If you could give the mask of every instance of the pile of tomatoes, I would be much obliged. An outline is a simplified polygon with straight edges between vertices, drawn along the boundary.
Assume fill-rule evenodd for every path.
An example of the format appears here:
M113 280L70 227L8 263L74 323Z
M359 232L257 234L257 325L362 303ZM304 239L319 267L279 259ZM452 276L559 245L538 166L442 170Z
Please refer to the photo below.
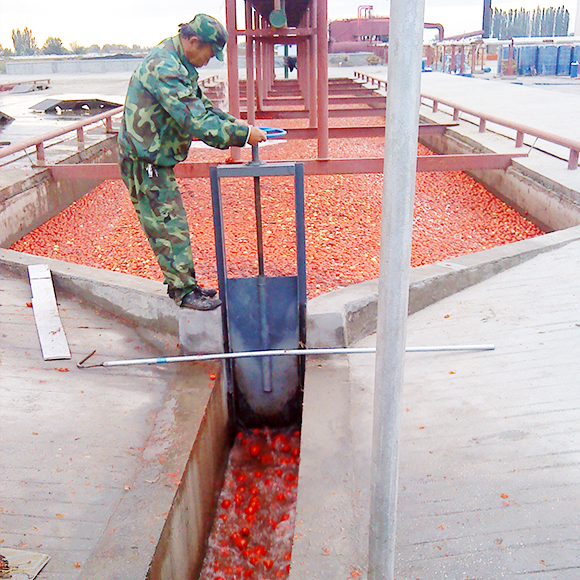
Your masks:
M305 209L307 284L309 297L378 277L380 257L382 174L305 176ZM536 226L495 197L464 172L425 172L417 175L411 265L420 266L542 234ZM122 181L108 181L13 245L14 250L159 280L164 278L141 228ZM261 179L262 217L266 276L295 275L296 265L293 181L288 177L270 177ZM252 178L222 179L222 196L229 277L258 276L254 209L254 188ZM217 281L213 218L209 181L205 179L179 180L188 219L197 279L203 284L215 286ZM296 160L317 157L316 140L298 140L267 144L260 150L262 160ZM383 154L384 140L379 138L330 139L331 156L336 157L375 157ZM228 152L193 147L189 162L225 163ZM431 154L429 150L419 144L419 155ZM250 150L243 150L244 159L250 159Z
M294 530L300 449L300 431L293 429L266 429L238 433L231 452L225 476L225 483L218 501L218 507L200 578L204 580L265 580L286 578L289 573Z

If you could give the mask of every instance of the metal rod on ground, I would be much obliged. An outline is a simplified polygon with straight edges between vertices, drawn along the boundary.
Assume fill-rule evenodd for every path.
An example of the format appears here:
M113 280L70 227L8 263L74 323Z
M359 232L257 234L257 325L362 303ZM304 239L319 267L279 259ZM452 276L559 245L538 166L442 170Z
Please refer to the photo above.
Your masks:
M145 364L160 364L178 362L193 362L242 358L249 358L296 355L300 356L313 355L354 354L372 354L376 352L376 347L339 347L335 348L318 348L288 349L257 351L216 353L149 358L119 360L115 361L106 361L98 364L84 365L86 361L96 353L95 350L76 365L80 368L127 366ZM452 345L407 347L405 352L438 352L461 351L482 351L495 350L495 345Z
M390 18L389 58L387 92L384 173L380 268L378 296L377 341L373 427L368 580L392 580L395 576L395 546L398 485L398 451L400 438L406 326L407 321L414 194L416 173L424 15L424 0L392 0Z

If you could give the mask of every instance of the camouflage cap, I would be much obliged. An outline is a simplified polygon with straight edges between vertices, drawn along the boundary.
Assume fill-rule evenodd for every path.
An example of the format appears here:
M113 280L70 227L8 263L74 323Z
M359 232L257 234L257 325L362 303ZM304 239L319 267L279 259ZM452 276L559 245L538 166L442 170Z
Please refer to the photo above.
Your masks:
M228 33L222 24L214 18L205 14L197 14L189 25L198 39L203 43L207 43L212 45L214 57L221 61L224 60L223 49L228 39Z

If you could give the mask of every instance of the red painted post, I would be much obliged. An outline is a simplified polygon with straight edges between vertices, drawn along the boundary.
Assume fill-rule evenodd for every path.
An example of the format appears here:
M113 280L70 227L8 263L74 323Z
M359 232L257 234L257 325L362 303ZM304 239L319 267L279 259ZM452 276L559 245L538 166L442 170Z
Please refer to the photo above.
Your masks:
M451 60L450 73L455 73L456 69L456 49L455 45L451 45Z
M76 132L77 134L77 141L82 144L83 142L84 144L84 131L82 127L78 127Z
M256 50L255 54L256 60L256 79L257 101L257 108L260 112L263 108L264 90L263 73L264 75L263 66L263 44L259 36L256 40ZM257 14L256 23L256 29L262 29L262 17Z
M41 166L45 164L45 153L44 144L45 143L41 142L36 145L36 148L37 164Z
M328 109L328 39L327 30L328 26L327 9L327 0L316 0L317 61L318 83L318 156L321 159L327 159L329 155L328 140L329 114Z
M570 149L570 153L569 157L568 168L570 170L576 170L578 167L579 157L580 151L578 150Z
M512 41L509 46L508 53L508 59L506 69L506 75L509 76L513 76L514 74L514 51L513 38Z
M524 142L524 133L520 131L517 131L516 138L516 142L515 147L518 148L522 147Z
M247 113L247 120L250 125L255 124L255 111L256 107L255 100L254 56L254 37L250 34L246 34L246 91ZM252 6L249 0L245 0L245 26L246 31L251 33L254 29L253 22L253 15Z
M309 100L310 104L309 113L309 127L318 127L318 105L317 82L316 53L317 39L316 34L312 34L307 41L308 50L307 54L309 71L308 82ZM316 14L311 4L308 9L308 27L312 30L316 30Z
M240 96L239 85L238 62L237 35L236 9L235 0L226 0L226 26L229 38L227 45L227 63L228 87L229 113L238 118L240 115ZM241 158L241 153L240 148L232 148L231 149L231 158L237 161Z
M480 118L479 127L479 133L484 133L486 130L486 121L484 118Z

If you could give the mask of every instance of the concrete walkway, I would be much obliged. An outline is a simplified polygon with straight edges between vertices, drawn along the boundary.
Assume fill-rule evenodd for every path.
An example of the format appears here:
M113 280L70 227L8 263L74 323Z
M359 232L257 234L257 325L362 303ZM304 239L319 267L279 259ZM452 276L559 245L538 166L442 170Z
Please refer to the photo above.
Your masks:
M580 576L580 480L580 437L577 427L580 421L580 241L542 255L409 316L407 345L496 344L495 352L409 353L406 358L401 444L397 547L397 580L537 578L575 580ZM330 358L310 361L307 371L297 523L291 580L365 577L368 535L374 355L351 355L346 359ZM362 340L357 346L374 346L375 336Z
M178 365L77 369L76 362L96 348L95 361L178 354L176 340L150 331L142 334L139 329L94 308L63 292L57 292L60 315L72 355L72 360L43 361L33 314L28 280L0 267L0 554L5 547L47 554L51 559L39 576L44 580L116 578L145 578L189 458L216 382L207 377L212 372L220 373L218 365Z

